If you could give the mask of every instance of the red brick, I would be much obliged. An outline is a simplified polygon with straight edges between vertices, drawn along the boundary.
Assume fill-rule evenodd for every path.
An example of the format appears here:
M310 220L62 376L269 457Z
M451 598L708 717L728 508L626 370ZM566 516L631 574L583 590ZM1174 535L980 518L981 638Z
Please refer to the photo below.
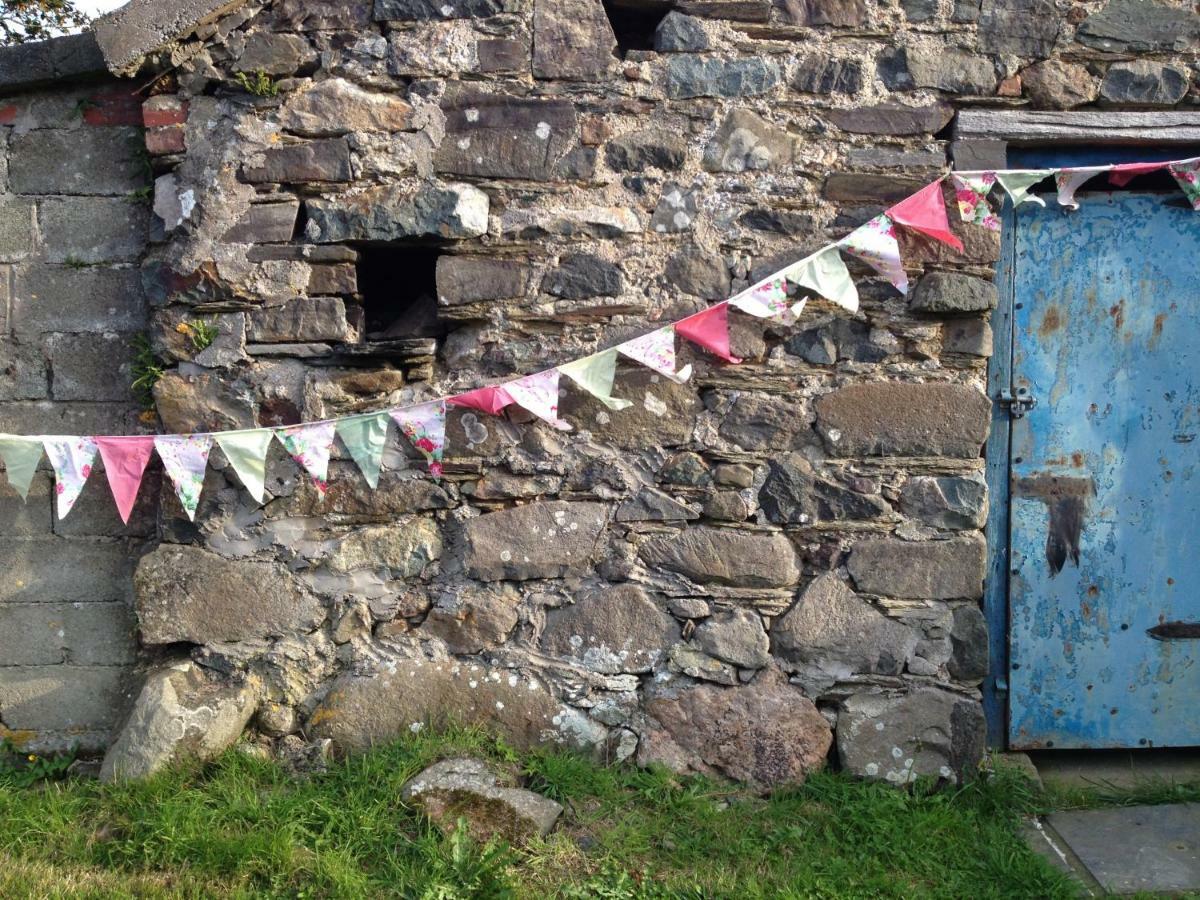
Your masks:
M15 121L19 111L18 105L9 105L7 106L0 106L0 125L6 125L11 124Z
M87 98L84 104L83 117L85 123L91 126L138 126L142 125L141 98L127 87L99 91Z
M147 151L152 155L161 155L184 152L185 148L184 129L179 124L165 127L153 128L146 130L145 140Z
M148 128L184 124L187 116L188 103L170 95L160 95L151 98L144 103L142 107L143 124Z

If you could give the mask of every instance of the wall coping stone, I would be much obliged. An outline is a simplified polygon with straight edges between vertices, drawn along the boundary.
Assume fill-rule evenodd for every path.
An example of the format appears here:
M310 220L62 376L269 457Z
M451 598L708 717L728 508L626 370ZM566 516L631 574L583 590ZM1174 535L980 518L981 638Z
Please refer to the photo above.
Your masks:
M62 36L42 41L26 43L0 48L0 95L14 93L47 83L76 78L83 78L107 72L104 58L93 32Z
M245 0L132 0L125 5L97 19L93 26L96 41L103 55L104 62L112 73L118 75L132 74L140 65L145 56L170 42L185 36L199 25L223 15L244 4Z

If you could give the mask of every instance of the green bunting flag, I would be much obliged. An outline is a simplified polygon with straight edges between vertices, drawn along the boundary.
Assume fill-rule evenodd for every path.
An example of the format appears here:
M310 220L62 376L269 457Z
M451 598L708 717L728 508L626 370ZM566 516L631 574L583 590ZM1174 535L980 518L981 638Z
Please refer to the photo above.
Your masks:
M387 437L390 418L386 412L371 415L359 416L341 420L337 424L337 433L354 461L358 466L371 489L377 488L382 464L382 457Z
M1054 174L1054 170L1044 170L996 172L996 179L1008 194L1015 208L1025 202L1033 202L1045 207L1045 201L1038 196L1030 194L1029 190L1035 185L1046 178Z
M40 439L14 436L2 436L0 440L0 457L4 462L9 483L24 500L27 496L33 477L43 453L43 446Z
M783 273L787 279L850 311L857 311L859 303L858 293L843 259L836 247L829 247L785 269Z
M616 347L602 352L558 367L559 371L567 376L581 388L601 401L604 405L613 410L622 410L631 406L632 402L612 396L618 355Z
M215 439L249 493L261 504L265 500L266 456L274 434L269 428L257 430L228 432L215 434Z

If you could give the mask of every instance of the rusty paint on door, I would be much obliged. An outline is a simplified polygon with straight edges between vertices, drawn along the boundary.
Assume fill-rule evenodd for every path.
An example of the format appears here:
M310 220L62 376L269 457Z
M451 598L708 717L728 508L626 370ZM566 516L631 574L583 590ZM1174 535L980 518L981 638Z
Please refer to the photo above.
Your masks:
M1152 193L1098 193L1084 196L1078 212L1028 204L1017 210L1013 270L1013 388L1027 388L1039 405L1012 423L1010 458L1009 691L1009 746L1078 748L1200 745L1200 481L1196 476L1200 414L1200 217L1171 195Z

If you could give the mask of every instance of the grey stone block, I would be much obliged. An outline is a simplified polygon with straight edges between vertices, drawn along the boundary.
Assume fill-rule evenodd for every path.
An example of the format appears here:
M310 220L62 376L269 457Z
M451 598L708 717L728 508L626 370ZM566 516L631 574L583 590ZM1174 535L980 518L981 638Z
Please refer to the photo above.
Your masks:
M34 217L34 205L32 201L10 197L0 197L0 261L12 262L24 259L33 251Z
M146 326L147 308L138 270L97 267L76 268L31 264L15 268L12 325L14 333L19 336L53 332L137 332Z
M309 219L306 229L308 238L322 244L353 240L384 241L418 237L437 237L448 239L479 237L488 230L489 197L480 190L467 184L453 184L445 187L428 185L416 190L390 185L366 190L347 198L309 201L306 205Z
M608 521L609 508L601 503L556 501L534 503L526 506L494 512L469 521L465 526L466 548L464 562L470 576L484 581L523 580L587 574L594 565L599 542Z
M104 60L94 36L90 31L80 34L0 48L0 87L5 93L47 82L105 71Z
M139 162L139 151L144 154L144 143L139 129L124 127L84 127L71 130L43 129L14 135L9 142L9 178L12 192L18 194L106 195L124 196L149 182Z
M50 359L53 376L53 394L55 400L114 401L132 402L132 349L128 337L118 334L60 334L47 339L47 354Z
M722 97L727 98L757 96L770 92L782 82L781 70L776 63L759 59L741 59L727 60L686 55L672 57L668 62L666 88L667 96L674 99L686 99L700 97Z
M299 200L278 203L254 203L237 223L226 232L221 240L231 243L262 243L287 242L292 238L299 209Z
M269 75L290 75L317 62L318 52L300 35L259 31L250 33L241 55L234 64L234 70L244 72L264 72Z
M531 268L526 262L519 260L447 255L438 258L436 270L437 288L439 304L446 306L455 306L485 300L507 299L524 297L528 289L532 272Z
M346 341L351 337L351 330L347 322L345 304L340 298L297 298L281 306L251 311L247 316L247 340L254 342Z
M793 546L783 534L747 533L738 530L703 527L693 527L675 536L653 538L640 547L640 556L649 565L686 576L695 582L742 587L788 587L798 582L800 573Z
M145 249L149 231L149 214L145 206L118 199L91 197L64 197L42 200L39 206L39 217L47 261L58 263L70 261L83 263L126 262L137 260Z
M1200 19L1190 7L1176 7L1161 3L1138 0L1111 0L1104 8L1087 17L1079 26L1076 33L1076 40L1087 46L1106 51L1131 52L1179 51L1194 47L1200 37Z
M161 469L153 459L146 471L128 524L121 522L103 467L103 462L98 457L92 474L72 509L66 518L60 519L54 513L53 532L62 537L75 537L148 538L155 535L162 477Z
M933 314L981 313L996 308L998 301L998 292L994 283L988 280L959 273L934 271L924 275L914 290L910 304L913 310Z
M345 182L351 180L351 169L349 147L344 138L332 138L275 147L261 152L260 157L249 160L242 166L242 178L251 184L271 183Z
M0 534L9 537L48 537L51 533L51 519L52 485L50 473L38 472L31 483L27 498L23 501L16 491L8 484L5 478L0 477Z
M374 9L374 19L378 21L399 20L439 20L453 18L487 17L501 13L503 6L498 0L375 0Z
M1101 84L1100 93L1104 100L1114 104L1146 106L1173 106L1185 96L1189 87L1189 74L1185 69L1148 60L1113 63Z
M36 343L21 342L12 338L0 337L0 401L25 400L47 400L49 384L47 364L41 347Z
M556 99L549 100L496 96L470 91L462 91L448 97L443 103L446 120L446 136L434 157L437 172L468 176L529 179L543 181L554 179L563 160L576 145L577 117L574 105L567 101Z
M68 604L38 603L0 604L0 658L6 666L47 666L65 664L84 666L115 666L133 664L137 653L136 624L131 607L123 602Z
M115 434L136 433L141 426L137 418L137 408L129 404L113 403L56 403L48 401L23 401L0 404L0 431L15 434Z
M53 539L11 539L6 536L0 539L0 567L6 574L0 581L0 603L11 602L52 603L129 602L134 559L127 543Z
M0 667L0 719L7 728L16 731L80 733L109 730L118 723L130 703L131 674L127 668L114 666L16 666Z
M891 538L862 540L854 545L847 566L859 590L867 593L909 599L981 599L987 548L982 539L974 534L941 541L909 542Z

